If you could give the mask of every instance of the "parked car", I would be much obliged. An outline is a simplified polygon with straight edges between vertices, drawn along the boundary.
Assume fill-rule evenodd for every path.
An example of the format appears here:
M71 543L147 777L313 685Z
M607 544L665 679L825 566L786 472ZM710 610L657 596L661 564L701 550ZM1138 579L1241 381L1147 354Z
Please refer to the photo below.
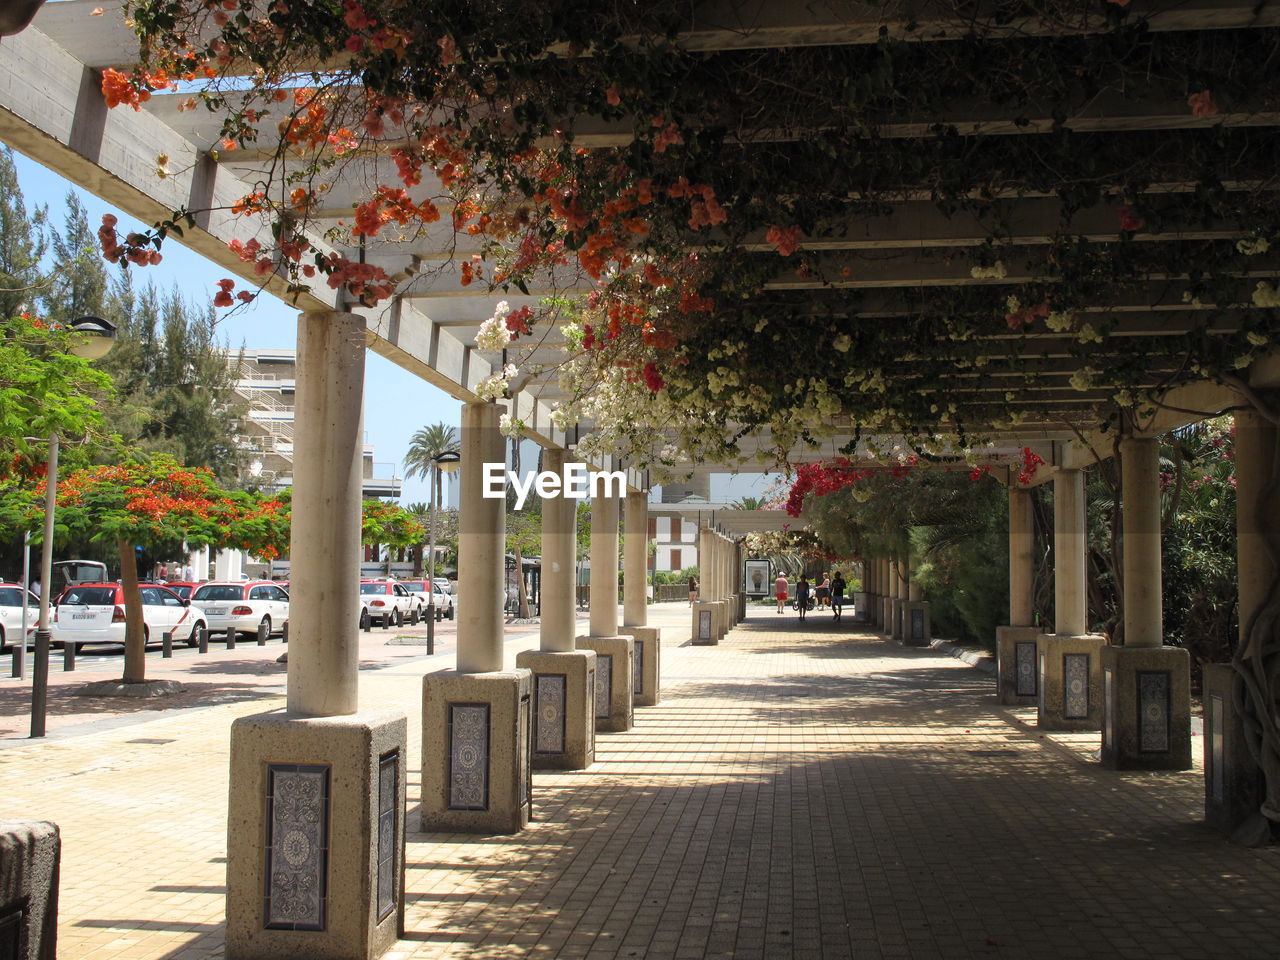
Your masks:
M453 597L442 587L439 578L433 584L434 605L438 611L443 611L440 615L449 620L455 619ZM422 616L426 615L427 608L432 599L427 594L428 580L406 580L401 582L420 602Z
M199 585L192 594L191 604L203 611L211 631L216 632L234 628L237 632L256 635L260 623L265 623L268 636L283 631L283 625L289 618L289 595L277 582L258 580L213 581Z
M23 610L23 598L24 590L20 584L4 582L0 582L0 648L6 647L18 641L22 634ZM30 637L36 629L39 609L39 600L32 591L25 591L27 599L27 636Z
M195 589L201 586L201 582L185 581L167 581L162 584L177 594L184 599L191 599L193 593Z
M420 610L425 609L425 599L421 602L408 591L403 584L398 581L389 579L361 579L360 592L368 601L370 617L385 627L393 625L399 627L407 618L416 622L420 615Z
M435 577L434 581L444 593L451 595L454 593L454 585L448 578L442 577Z
M119 582L70 585L58 599L51 626L53 644L125 643L125 612L123 587ZM160 643L164 632L170 632L176 642L185 642L193 646L198 643L200 630L207 626L207 620L201 611L163 585L140 585L144 622L144 643Z

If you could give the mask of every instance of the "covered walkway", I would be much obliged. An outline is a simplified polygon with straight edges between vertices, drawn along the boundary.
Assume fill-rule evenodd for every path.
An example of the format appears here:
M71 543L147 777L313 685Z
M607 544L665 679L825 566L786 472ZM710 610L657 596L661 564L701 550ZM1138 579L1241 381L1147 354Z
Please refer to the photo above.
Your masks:
M638 709L632 731L599 735L597 763L586 771L535 774L534 823L518 836L417 834L417 724L410 726L406 936L386 957L795 958L919 958L1272 957L1280 930L1272 893L1280 879L1280 850L1232 847L1202 825L1203 773L1129 773L1103 770L1093 761L1099 734L1043 733L1034 727L1034 712L999 707L992 678L934 650L907 648L816 613L805 626L758 607L716 647L689 646L687 606L661 603L649 621L663 627L663 703ZM274 693L265 701L214 706L123 728L0 752L0 804L9 815L39 815L61 823L65 842L60 955L71 959L221 957L228 730L232 718L283 703ZM363 675L362 700L413 709L424 672L444 666L436 656ZM531 644L526 638L507 643L508 659Z

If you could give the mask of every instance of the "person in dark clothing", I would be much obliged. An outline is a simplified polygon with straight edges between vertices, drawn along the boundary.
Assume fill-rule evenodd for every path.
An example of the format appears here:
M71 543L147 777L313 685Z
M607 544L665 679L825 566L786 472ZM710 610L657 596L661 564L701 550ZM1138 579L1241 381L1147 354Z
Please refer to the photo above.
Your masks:
M810 596L810 584L807 578L802 575L796 586L797 605L799 613L799 619L802 623L806 619L807 607Z
M844 595L847 585L841 573L837 570L831 582L831 601L834 620L839 621L841 618Z

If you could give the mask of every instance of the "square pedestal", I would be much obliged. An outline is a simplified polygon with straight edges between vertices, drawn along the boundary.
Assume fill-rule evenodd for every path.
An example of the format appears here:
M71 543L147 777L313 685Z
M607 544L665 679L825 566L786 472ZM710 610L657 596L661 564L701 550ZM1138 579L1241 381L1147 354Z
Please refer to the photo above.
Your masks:
M747 616L747 595L744 593L738 593L736 596L737 622L741 622L745 620Z
M893 615L893 599L889 597L881 597L880 606L881 617L878 626L879 632L887 636L892 636L894 620Z
M1249 751L1245 742L1237 690L1242 691L1242 682L1230 664L1206 664L1203 671L1205 810L1205 823L1225 836L1230 836L1247 821L1260 817L1259 810L1266 794L1261 770Z
M1100 650L1103 678L1103 727L1101 764L1110 769L1184 770L1191 768L1190 693L1189 654L1185 649L1170 647L1125 647L1107 645Z
M851 612L851 619L860 622L867 622L868 618L868 612L871 595L864 592L858 592L859 593L846 594L846 601L845 605L846 611L850 604L853 608Z
M644 626L624 627L618 631L623 635L631 636L634 644L633 663L633 705L638 706L652 706L660 703L660 667L661 651L660 628Z
M532 803L532 673L526 669L511 671L478 673L440 672L423 677L422 793L421 822L423 832L516 833L529 823Z
M719 643L719 636L716 631L715 603L708 601L697 601L692 606L692 623L691 642L695 645L714 645Z
M534 769L585 769L594 762L595 740L594 700L596 656L592 650L576 650L567 652L525 651L517 654L517 667L531 670L533 695L532 765Z
M997 661L997 681L999 702L1004 705L1031 706L1038 704L1038 638L1042 632L1039 626L997 626L996 631Z
M60 864L60 834L57 825L47 821L0 820L0 956L26 960L55 960L57 953L58 888Z
M914 646L928 646L931 640L930 604L926 601L906 601L901 603L901 626L904 644Z
M328 960L378 957L393 945L403 930L407 719L399 711L365 711L340 717L295 717L280 711L236 719L231 730L231 770L228 820L226 957L230 960L270 960L298 956Z
M891 627L888 631L895 640L904 641L906 635L903 616L905 601L896 598L891 601Z
M597 656L595 696L595 718L597 731L621 732L631 729L633 722L633 669L634 643L630 636L577 638L576 645L582 649L594 650Z
M1101 649L1107 645L1105 637L1097 635L1074 635L1040 634L1038 638L1038 685L1039 693L1037 725L1043 729L1058 730L1100 730L1102 722L1103 707L1101 665Z

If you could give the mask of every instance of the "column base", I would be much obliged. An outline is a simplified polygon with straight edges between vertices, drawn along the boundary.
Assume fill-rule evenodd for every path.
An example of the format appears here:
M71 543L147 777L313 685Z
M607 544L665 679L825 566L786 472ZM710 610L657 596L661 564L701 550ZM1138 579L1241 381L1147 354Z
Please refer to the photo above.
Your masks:
M578 648L596 651L597 659L594 717L597 731L620 732L631 729L633 722L633 669L634 645L630 636L611 637L579 637L576 642Z
M1035 706L1038 702L1038 648L1037 639L1042 633L1041 628L1036 626L997 626L996 631L997 661L997 681L999 704L1018 706Z
M716 645L719 641L719 636L716 631L715 605L710 601L696 601L692 607L692 625L691 642L695 645Z
M660 702L660 682L661 632L659 627L639 626L631 627L623 626L618 633L632 637L634 643L633 666L633 702L635 706L654 706Z
M1231 664L1207 664L1203 666L1205 813L1205 823L1223 835L1255 847L1270 831L1262 829L1267 825L1259 810L1266 797L1263 773L1246 746L1236 691L1242 682ZM1252 841L1243 835L1248 832L1255 833Z
M12 935L11 948L14 953L4 952L3 956L14 956L23 960L57 960L57 940L58 890L60 866L60 833L56 824L45 821L19 820L0 820L0 918L18 913L16 936L13 931L0 931L0 938ZM0 939L0 950L7 945Z
M517 833L529 824L532 804L531 762L532 675L528 669L480 673L439 672L423 677L422 780L421 827L424 832Z
M901 605L901 624L904 644L914 646L927 646L932 641L930 614L930 605L928 601L904 601Z
M533 695L532 763L533 769L585 769L594 762L595 746L594 696L596 673L596 654L590 650L559 651L523 651L516 656L517 668L531 670Z
M231 781L228 818L226 955L229 960L272 960L297 955L322 960L368 960L384 953L403 932L404 815L406 788L407 719L399 711L365 711L338 717L296 717L280 711L236 719L231 730Z
M889 631L893 639L904 642L905 634L903 612L906 601L896 598L891 601L891 627Z
M857 592L859 593L846 594L846 607L852 604L853 608L851 620L855 622L867 622L870 597L870 595L864 592Z
M1186 770L1191 768L1190 692L1189 653L1184 649L1172 647L1128 647L1107 645L1100 650L1103 676L1103 726L1101 764L1110 769Z
M1101 651L1107 644L1105 637L1098 635L1074 635L1040 634L1037 639L1038 651L1038 684L1039 694L1037 724L1041 729L1058 730L1101 730L1103 707L1101 667Z

